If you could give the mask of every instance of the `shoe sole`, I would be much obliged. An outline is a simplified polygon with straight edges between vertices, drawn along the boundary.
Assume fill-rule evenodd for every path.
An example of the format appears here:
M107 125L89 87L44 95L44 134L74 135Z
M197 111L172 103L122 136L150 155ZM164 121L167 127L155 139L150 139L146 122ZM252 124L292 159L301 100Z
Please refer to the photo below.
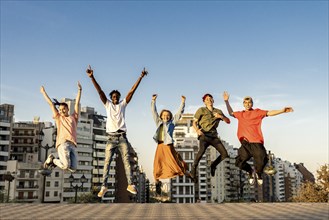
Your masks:
M127 189L127 191L135 195L137 194L137 191L134 191Z
M100 198L103 198L107 191L107 188L106 191L104 193L100 194L102 192L100 192L96 195Z

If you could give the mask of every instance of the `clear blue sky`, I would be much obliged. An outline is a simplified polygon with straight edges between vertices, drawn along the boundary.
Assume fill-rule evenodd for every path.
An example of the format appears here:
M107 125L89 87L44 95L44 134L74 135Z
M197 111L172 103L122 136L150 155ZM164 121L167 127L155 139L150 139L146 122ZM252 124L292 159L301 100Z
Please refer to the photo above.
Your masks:
M304 162L305 166L313 172L328 161L328 1L148 1L1 1L1 103L15 104L15 121L31 121L34 116L40 116L42 121L52 121L50 108L39 91L40 86L44 85L49 96L59 98L75 98L77 91L77 80L81 82L83 89L81 105L94 107L101 114L106 114L97 93L85 72L88 63L94 68L96 78L106 94L113 89L117 89L125 96L140 74L143 67L148 69L149 75L144 78L127 108L126 114L129 140L137 150L141 163L151 180L154 154L156 146L152 139L156 128L150 113L150 102L153 92L158 94L158 109L167 108L175 112L178 108L181 94L187 96L185 113L193 113L203 105L201 98L204 93L214 94L215 106L221 109L228 115L222 97L223 91L228 91L231 95L230 101L234 110L243 110L242 98L248 95L254 97L255 107L267 110L275 110L291 105L296 112L267 118L262 122L266 148L282 159L297 163ZM233 117L230 125L221 123L218 129L221 137L235 147L240 146L236 136L237 123Z

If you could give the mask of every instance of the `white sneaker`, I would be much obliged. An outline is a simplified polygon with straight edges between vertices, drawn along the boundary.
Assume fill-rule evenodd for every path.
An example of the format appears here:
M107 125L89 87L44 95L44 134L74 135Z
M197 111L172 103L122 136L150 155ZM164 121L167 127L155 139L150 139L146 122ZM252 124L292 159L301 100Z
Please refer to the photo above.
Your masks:
M128 191L133 194L137 194L137 191L135 185L131 185L133 184L129 185L128 184L127 191Z
M260 185L260 187L263 183L263 179L260 177L259 176L257 173L256 176L258 185Z
M104 196L108 189L107 187L103 186L102 186L100 191L97 196L101 198Z
M253 177L249 177L248 181L250 185L254 185L255 183L255 179Z
M76 172L76 169L72 169L71 167L70 167L66 169L72 173Z
M44 163L44 168L47 169L53 164L53 162L54 156L51 154L49 154L45 162Z

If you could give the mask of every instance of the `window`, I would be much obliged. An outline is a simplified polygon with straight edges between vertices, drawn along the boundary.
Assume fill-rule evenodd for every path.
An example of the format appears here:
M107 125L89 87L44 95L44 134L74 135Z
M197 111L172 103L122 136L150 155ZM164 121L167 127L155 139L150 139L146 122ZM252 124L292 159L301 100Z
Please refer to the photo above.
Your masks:
M50 196L50 192L48 191L46 191L45 196L48 197Z
M47 181L46 184L47 187L50 187L50 181Z
M54 197L57 197L58 195L58 191L54 191Z
M56 180L54 186L57 187L59 186L59 182L57 181Z
M59 177L59 172L55 172L55 177Z

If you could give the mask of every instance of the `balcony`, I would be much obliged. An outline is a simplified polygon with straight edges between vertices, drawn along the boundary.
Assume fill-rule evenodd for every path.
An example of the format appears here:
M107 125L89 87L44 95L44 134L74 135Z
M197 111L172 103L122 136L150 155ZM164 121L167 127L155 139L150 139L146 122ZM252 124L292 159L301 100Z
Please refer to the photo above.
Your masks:
M17 191L38 191L39 190L39 186L37 185L33 186L18 186L16 187Z
M16 199L18 202L22 201L33 202L38 200L39 199L38 196L28 197L18 197L17 195Z

